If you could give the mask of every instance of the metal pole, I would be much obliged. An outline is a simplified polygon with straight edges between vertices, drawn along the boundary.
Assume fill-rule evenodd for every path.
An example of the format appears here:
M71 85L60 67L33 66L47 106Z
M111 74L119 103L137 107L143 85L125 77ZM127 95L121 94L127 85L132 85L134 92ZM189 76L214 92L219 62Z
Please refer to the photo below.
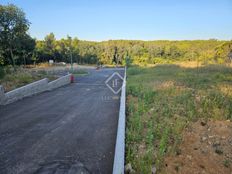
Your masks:
M73 72L73 62L72 55L72 51L70 49L71 59L71 72Z

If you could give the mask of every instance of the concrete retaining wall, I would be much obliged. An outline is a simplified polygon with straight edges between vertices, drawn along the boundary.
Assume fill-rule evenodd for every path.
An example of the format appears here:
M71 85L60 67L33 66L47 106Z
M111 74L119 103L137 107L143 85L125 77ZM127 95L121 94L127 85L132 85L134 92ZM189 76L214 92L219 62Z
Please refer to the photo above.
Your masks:
M4 103L5 103L5 97L4 90L3 86L0 85L0 105Z
M27 85L5 93L2 86L0 86L0 105L5 105L14 102L23 98L26 97L40 93L46 91L54 89L65 85L70 83L71 82L70 79L71 74L68 74L68 75L61 77L53 81L48 83L48 79L47 78L31 83Z
M48 83L48 90L51 90L65 85L70 83L71 75L71 74L64 76L57 79Z
M124 174L125 152L125 123L126 117L125 113L126 105L126 67L125 70L124 79L121 92L120 105L119 116L117 134L115 149L115 152L113 170L113 174Z
M25 97L29 96L45 91L47 89L48 79L46 78L41 80L40 80L21 87L6 93L5 94L6 101L5 104L8 104L21 99Z

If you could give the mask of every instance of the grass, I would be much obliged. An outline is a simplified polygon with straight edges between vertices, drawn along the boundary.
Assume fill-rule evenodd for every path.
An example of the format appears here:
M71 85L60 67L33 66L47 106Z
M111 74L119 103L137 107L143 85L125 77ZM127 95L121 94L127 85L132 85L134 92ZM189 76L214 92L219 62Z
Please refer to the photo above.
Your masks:
M230 161L228 160L224 160L223 162L224 166L228 168L230 165Z
M32 71L25 69L21 68L17 68L16 72L15 70L14 72L13 69L7 69L5 75L1 78L0 79L0 84L3 85L5 91L7 92L22 86L26 85L35 81L40 80L44 78L49 78L47 79L52 80L56 79L56 76L49 74L45 71Z
M73 72L71 72L73 75L77 77L78 76L84 76L88 74L88 72L84 70L75 70L77 69L73 70Z
M221 120L232 119L232 67L220 65L213 65L194 67L189 67L181 65L167 64L148 68L136 67L128 67L127 92L127 119L126 142L126 163L131 163L134 170L138 173L151 173L151 169L154 164L159 172L164 166L163 160L165 156L171 153L178 154L179 150L178 145L181 141L181 134L183 130L188 124L197 120L200 118Z
M41 64L39 68L25 68L18 66L17 65L16 70L15 72L11 66L7 67L4 68L0 67L0 85L4 85L3 86L6 92L25 85L35 81L40 80L44 78L48 78L49 80L53 80L57 78L58 76L63 75L69 71L69 72L74 74L74 76L83 76L88 74L87 70L81 69L76 69L75 67L72 73L70 69L63 67L65 68L61 68L55 69L58 67L45 66L49 64Z

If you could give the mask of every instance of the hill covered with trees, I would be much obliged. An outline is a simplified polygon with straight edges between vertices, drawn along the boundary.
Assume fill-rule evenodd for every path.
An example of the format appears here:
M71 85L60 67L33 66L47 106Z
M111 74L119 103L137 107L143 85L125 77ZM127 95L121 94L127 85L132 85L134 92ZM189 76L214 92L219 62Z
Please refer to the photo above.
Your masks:
M50 33L43 41L37 41L36 48L38 61L44 61L49 59L53 59L56 61L62 61L69 62L70 58L70 54L72 53L75 62L82 64L83 63L94 64L98 63L103 64L124 64L126 56L130 57L132 62L136 64L151 64L172 61L194 61L192 60L207 61L220 63L226 61L228 57L229 52L231 52L232 43L228 41L208 40L180 41L146 41L124 40L113 40L98 42L81 41L76 38L67 37L67 39L55 40L54 34ZM48 47L50 51L46 51Z
M130 57L131 63L138 64L151 64L176 61L192 61L196 60L206 62L223 63L229 61L229 57L232 53L232 41L222 41L214 39L209 40L177 41L160 40L156 41L118 40L113 40L98 42L84 41L68 36L59 40L58 41L53 33L48 34L43 40L38 40L34 39L27 33L31 23L27 20L23 11L14 5L5 5L7 6L0 5L0 65L6 65L10 64L14 65L31 64L36 63L47 62L51 59L57 62L70 62L70 57L72 56L74 62L81 64L125 64L126 57Z

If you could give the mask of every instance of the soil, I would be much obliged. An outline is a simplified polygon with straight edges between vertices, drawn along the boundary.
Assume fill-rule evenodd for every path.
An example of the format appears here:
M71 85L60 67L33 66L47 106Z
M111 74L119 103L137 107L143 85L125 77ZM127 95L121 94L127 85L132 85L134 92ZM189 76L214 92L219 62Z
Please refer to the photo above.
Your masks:
M224 121L216 121L210 120L206 121L204 120L199 120L184 130L182 142L176 152L176 154L173 154L165 158L165 167L161 173L176 174L232 174L232 123L230 120Z

